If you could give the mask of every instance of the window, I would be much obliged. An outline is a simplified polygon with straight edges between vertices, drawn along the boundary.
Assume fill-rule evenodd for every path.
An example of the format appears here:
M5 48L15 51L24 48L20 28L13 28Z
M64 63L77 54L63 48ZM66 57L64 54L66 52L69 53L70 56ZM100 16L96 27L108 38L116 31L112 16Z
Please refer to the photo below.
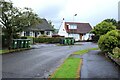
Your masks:
M77 25L75 24L71 24L70 26L69 24L69 29L77 29Z
M26 31L26 35L24 36L30 36L30 32L28 31Z
M50 35L50 31L48 31L47 30L46 35Z

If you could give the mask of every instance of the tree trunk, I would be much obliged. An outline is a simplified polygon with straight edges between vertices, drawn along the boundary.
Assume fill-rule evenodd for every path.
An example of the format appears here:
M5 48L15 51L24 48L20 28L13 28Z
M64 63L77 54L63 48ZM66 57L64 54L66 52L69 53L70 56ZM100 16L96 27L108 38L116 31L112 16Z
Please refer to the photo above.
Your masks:
M8 45L7 47L9 50L13 47L11 47L12 39L12 34L9 34L8 38L7 36L8 40L7 38L8 43L7 41Z

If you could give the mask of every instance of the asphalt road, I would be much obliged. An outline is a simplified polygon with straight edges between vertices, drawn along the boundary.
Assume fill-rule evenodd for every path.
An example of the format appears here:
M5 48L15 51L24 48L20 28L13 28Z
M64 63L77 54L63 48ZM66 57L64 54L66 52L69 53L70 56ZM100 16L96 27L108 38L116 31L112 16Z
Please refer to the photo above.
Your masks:
M75 51L84 49L88 48L97 47L97 45L89 42L87 43L83 43L77 44L73 46L58 46L51 44L38 44L33 46L34 49L18 52L13 53L9 54L6 54L2 56L2 77L5 78L47 78L56 68L57 67L62 63L65 58L69 56L69 55ZM83 45L80 45L81 44Z
M98 50L94 50L96 51L90 51L89 53L85 54L82 56L83 60L83 65L81 69L81 80L87 80L85 78L91 79L92 80L93 77L94 79L93 80L96 78L96 80L102 80L100 79L105 80L120 80L120 71L118 67L119 66L116 66L107 58L103 55L102 56L99 52L101 51Z

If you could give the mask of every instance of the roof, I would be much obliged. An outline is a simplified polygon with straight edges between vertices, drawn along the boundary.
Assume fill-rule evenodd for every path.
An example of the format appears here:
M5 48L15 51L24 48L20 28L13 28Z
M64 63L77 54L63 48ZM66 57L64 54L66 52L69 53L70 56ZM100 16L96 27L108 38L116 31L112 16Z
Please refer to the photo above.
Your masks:
M53 31L54 30L51 25L50 25L46 19L42 19L42 22L36 26L32 27L34 26L30 27L29 27L25 30L28 31Z
M77 33L75 34L80 33L78 34L82 33L86 33L90 32L90 31L92 28L90 24L88 23L84 23L72 22L65 22L65 28L68 34L69 33ZM69 26L68 28L67 24L71 25L72 24L76 24L77 25L77 29L69 29Z

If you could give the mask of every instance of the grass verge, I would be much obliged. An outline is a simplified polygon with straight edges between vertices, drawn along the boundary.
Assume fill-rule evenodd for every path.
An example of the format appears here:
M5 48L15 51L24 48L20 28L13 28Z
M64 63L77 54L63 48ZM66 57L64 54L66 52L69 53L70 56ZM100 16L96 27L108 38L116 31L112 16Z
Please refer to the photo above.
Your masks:
M14 52L25 50L29 49L31 48L23 48L19 49L15 49L7 50L9 49L1 50L0 49L0 54L4 54Z
M88 48L90 49L80 50L73 53L74 54L78 55L82 55L86 53L87 53L92 50L98 50L100 48Z
M67 79L74 78L79 78L80 76L80 71L79 73L82 61L82 59L78 58L68 57L70 58L67 58L64 62L53 74L50 78L50 80L56 80L58 78L69 78Z
M82 64L82 59L81 58L69 57L68 57L61 66L57 68L55 72L49 77L49 80L58 80L60 78L65 78L65 80L71 80L69 79L75 80L80 78L80 71ZM80 50L73 53L75 55L81 55L86 53L90 51L91 50L97 50L100 48L88 48L90 49Z

